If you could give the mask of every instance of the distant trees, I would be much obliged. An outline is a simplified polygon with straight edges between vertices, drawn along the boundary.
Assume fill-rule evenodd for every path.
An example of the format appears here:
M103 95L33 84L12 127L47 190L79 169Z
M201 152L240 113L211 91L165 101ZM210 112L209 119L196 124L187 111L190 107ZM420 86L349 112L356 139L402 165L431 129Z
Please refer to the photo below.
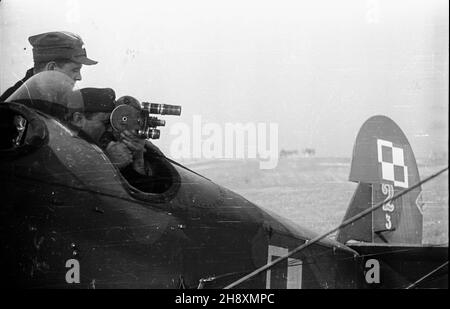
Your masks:
M305 157L311 157L315 156L315 149L311 148L304 148L302 152Z
M280 157L299 156L298 155L298 150L284 150L284 149L280 151Z
M300 156L298 150L288 150L282 149L280 152L279 156L282 158L285 157L296 157ZM316 153L314 148L304 148L302 151L302 156L305 157L314 157Z

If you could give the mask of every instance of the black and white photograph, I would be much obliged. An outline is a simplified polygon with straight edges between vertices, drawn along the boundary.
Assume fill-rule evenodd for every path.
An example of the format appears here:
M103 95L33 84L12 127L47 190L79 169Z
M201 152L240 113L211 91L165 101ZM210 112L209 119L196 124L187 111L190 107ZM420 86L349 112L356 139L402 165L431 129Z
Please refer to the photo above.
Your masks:
M277 289L448 289L449 28L449 0L173 0L125 1L85 0L0 0L0 265L1 287L19 289L141 289L176 290L168 297L171 304L281 304ZM218 290L212 294L198 290Z

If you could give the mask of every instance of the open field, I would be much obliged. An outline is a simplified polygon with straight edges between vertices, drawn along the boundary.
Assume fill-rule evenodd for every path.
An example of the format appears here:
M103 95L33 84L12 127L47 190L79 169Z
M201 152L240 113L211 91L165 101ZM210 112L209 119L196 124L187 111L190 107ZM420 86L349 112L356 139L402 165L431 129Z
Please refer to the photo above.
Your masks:
M243 160L236 161L220 160L185 164L189 167L215 182L236 192L258 205L291 220L296 223L316 232L324 232L339 224L342 220L350 200L356 187L356 183L349 182L350 159L342 158L282 158L274 170L261 170L257 161ZM423 185L424 217L423 243L434 244L441 244L448 243L448 172ZM443 168L444 164L417 161L421 179Z

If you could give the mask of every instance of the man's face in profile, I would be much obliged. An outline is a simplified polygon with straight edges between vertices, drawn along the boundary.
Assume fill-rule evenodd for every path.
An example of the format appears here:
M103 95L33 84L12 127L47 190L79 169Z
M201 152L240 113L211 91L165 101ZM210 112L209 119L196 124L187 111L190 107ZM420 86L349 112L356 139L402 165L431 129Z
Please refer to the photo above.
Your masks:
M67 63L66 63L61 66L57 66L55 67L55 71L59 71L59 72L63 73L72 79L74 82L81 81L82 78L81 73L82 64L81 64L74 62L69 62Z
M86 117L81 129L88 135L97 143L98 143L103 135L110 127L110 113L98 112L100 113L95 113Z

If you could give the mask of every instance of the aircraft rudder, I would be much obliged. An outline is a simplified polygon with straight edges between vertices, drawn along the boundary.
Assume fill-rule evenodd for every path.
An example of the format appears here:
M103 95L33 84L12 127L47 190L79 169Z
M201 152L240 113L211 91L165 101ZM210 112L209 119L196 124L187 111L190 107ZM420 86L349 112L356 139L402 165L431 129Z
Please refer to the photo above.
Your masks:
M370 118L363 124L358 134L354 145L349 180L359 183L345 216L344 221L353 215L376 204L389 199L401 191L420 181L418 169L413 151L405 135L396 123L386 116L377 115ZM423 222L421 194L421 186L393 201L387 203L358 222L341 230L338 235L338 240L344 242L351 240L379 243L393 243L420 244L422 240L422 228ZM369 225L371 237L367 235L367 226L362 225Z

